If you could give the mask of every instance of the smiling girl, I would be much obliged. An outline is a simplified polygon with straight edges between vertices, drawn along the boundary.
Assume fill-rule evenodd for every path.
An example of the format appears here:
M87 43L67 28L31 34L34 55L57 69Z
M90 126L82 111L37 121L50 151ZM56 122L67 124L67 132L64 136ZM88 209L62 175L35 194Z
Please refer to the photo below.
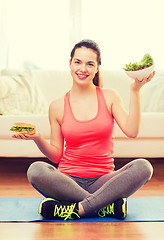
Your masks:
M127 164L116 172L114 168L113 147L113 141L114 137L113 130L116 121L120 128L128 137L136 137L139 131L141 114L140 111L140 88L146 83L152 79L154 72L148 77L144 78L141 83L136 78L131 85L130 92L130 99L129 112L126 112L121 99L117 92L111 89L102 89L99 71L101 63L101 56L99 47L94 41L88 40L83 40L75 45L71 53L70 62L70 70L73 81L72 88L61 98L51 103L49 110L49 117L51 129L51 139L49 144L37 131L33 136L27 135L15 135L14 137L34 141L45 156L51 161L58 164L58 168L44 162L39 161L34 163L29 167L27 175L30 182L36 189L46 197L40 204L39 208L39 212L45 219L77 219L88 216L113 217L124 219L126 215L127 198L141 187L151 178L153 170L151 165L146 159L136 159ZM66 143L64 149L64 142Z

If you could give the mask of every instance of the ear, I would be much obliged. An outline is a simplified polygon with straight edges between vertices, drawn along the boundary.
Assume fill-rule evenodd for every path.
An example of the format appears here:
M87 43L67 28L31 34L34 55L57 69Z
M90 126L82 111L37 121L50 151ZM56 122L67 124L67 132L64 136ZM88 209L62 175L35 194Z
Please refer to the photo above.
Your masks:
M98 64L96 72L96 74L99 70L100 64L99 66Z
M71 67L71 64L72 60L70 58L69 63L69 67Z

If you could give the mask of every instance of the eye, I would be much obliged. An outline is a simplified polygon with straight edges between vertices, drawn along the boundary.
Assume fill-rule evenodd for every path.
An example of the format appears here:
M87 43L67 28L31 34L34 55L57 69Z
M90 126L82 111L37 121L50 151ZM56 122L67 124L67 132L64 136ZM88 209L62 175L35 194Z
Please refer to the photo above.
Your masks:
M80 64L80 61L77 61L76 59L75 64Z
M95 66L94 62L90 61L88 63L89 68L90 67L94 67Z
M90 67L94 67L94 64L92 63L88 63L89 68Z

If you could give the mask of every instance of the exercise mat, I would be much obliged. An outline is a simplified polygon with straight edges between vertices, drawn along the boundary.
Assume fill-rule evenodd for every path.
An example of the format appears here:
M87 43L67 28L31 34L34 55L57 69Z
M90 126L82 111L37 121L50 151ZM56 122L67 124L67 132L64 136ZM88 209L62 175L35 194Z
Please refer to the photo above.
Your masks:
M127 216L124 220L114 219L116 218L106 217L82 218L78 220L67 220L70 222L108 222L147 222L164 221L164 197L129 197L127 200ZM0 198L0 222L42 222L46 221L51 222L62 222L65 220L51 220L49 221L44 219L39 215L38 210L39 203L44 199L42 198Z

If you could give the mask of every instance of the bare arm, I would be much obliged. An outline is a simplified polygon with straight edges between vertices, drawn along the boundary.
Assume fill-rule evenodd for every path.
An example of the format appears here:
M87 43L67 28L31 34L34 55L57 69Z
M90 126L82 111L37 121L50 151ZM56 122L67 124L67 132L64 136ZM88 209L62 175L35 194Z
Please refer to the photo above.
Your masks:
M123 132L129 137L136 137L138 134L140 126L141 118L140 98L140 90L143 85L151 80L154 75L154 73L153 73L147 78L145 77L142 82L140 82L136 79L133 80L135 81L131 84L130 91L130 96L129 113L127 112L126 111L124 107L121 99L117 93L114 94L114 98L112 106L112 113L116 121L120 127Z

